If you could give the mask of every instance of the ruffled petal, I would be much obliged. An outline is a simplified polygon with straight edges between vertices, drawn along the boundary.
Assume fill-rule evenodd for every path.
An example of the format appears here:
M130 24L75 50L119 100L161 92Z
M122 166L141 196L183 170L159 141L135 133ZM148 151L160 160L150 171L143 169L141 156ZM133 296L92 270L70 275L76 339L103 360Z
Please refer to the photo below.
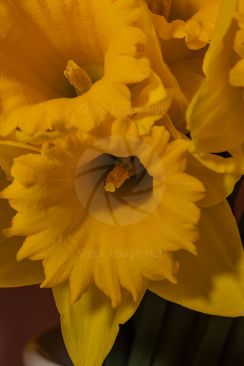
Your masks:
M161 297L197 311L217 315L234 317L243 315L244 303L244 259L243 250L237 226L233 216L227 203L223 203L214 207L202 210L202 214L200 222L200 239L196 246L198 253L197 257L187 253L179 253L178 259L180 264L180 270L178 274L178 283L175 285L170 284L165 281L151 284L150 289Z
M39 152L39 148L25 144L20 143L11 141L0 141L0 166L4 171L8 178L12 177L11 176L11 170L13 163L14 159L19 156L29 153Z
M139 301L135 303L125 295L124 299L121 305L117 309L112 308L107 297L99 290L91 286L76 304L70 304L69 293L69 289L67 283L57 287L53 290L56 303L61 316L61 326L65 344L75 366L101 366L106 356L111 349L118 333L120 324L125 323L134 313L139 305Z
M188 1L184 4L187 10L192 9L187 13L192 15L187 18L187 14L185 14L184 9L181 10L177 1L172 1L172 7L169 16L173 20L169 22L162 16L153 13L154 22L159 35L162 40L166 40L172 38L185 39L186 45L191 49L196 50L205 47L209 43L212 38L214 29L215 27L221 1L211 1L202 3L196 2L189 5ZM184 21L185 17L187 21Z
M0 287L13 287L30 285L37 284L42 282L44 277L43 269L40 263L34 262L27 259L21 262L17 262L16 257L24 239L16 237L8 239L2 234L2 230L10 224L14 211L11 209L6 201L0 200L0 268ZM1 188L7 184L3 173L1 170L0 184Z

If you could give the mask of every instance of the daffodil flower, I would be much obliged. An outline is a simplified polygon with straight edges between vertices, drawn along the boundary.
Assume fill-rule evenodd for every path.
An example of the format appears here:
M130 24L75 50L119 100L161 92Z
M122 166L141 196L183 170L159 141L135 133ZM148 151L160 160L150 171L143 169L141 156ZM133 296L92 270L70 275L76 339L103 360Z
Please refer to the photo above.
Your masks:
M163 51L164 39L160 45L147 4L143 0L63 1L23 1L17 0L14 5L7 1L1 1L0 16L1 54L0 63L0 96L1 100L0 141L1 190L0 286L9 287L36 284L51 288L61 317L62 330L66 346L75 366L100 366L112 347L120 326L134 314L147 289L161 297L198 311L226 316L241 316L244 310L244 256L236 222L225 199L237 178L237 173L217 172L202 164L197 155L189 153L191 141L175 126L180 126L193 91L188 94L178 79ZM163 15L169 19L170 9L185 11L184 1L163 1ZM191 1L193 15L202 7L202 2ZM189 38L184 34L178 41L189 44ZM202 47L202 37L193 40ZM200 8L193 7L196 2Z
M1 155L2 165L13 182L1 192L1 198L7 199L16 214L1 200L6 220L0 223L5 226L10 217L14 216L11 225L3 231L7 239L1 238L1 256L0 285L11 286L41 283L41 287L51 287L61 316L63 333L67 348L75 365L100 365L112 346L121 324L131 317L136 310L146 290L150 290L162 297L199 311L228 316L240 316L244 306L243 280L244 262L243 252L236 224L227 204L222 202L214 206L215 193L205 188L197 177L199 168L188 162L189 141L182 139L172 140L164 126L154 126L150 133L141 137L134 121L122 119L89 134L80 132L35 148L28 144L12 143L4 140L1 144Z
M140 118L142 129L146 130L167 111L172 97L175 102L175 111L182 110L185 102L184 97L175 79L162 58L158 41L147 7L143 0L115 1L110 0L74 1L50 1L46 0L41 3L37 1L17 1L13 4L7 1L1 1L0 28L1 65L0 84L1 106L0 135L4 138L11 136L20 141L27 141L30 136L33 142L33 136L40 141L44 132L48 131L55 135L62 131L77 128L88 131L109 119L137 114ZM133 86L136 86L136 97L134 100Z
M244 109L243 93L244 57L243 45L244 33L244 24L243 20L244 12L244 1L240 0L230 1L224 0L222 5L213 39L204 61L204 70L206 77L201 87L194 98L188 110L187 118L188 122L188 126L192 133L194 151L199 154L198 157L204 164L217 171L222 171L235 172L243 174L244 170L244 125L243 121ZM215 153L228 152L232 157L227 159L217 155L203 156L206 153Z

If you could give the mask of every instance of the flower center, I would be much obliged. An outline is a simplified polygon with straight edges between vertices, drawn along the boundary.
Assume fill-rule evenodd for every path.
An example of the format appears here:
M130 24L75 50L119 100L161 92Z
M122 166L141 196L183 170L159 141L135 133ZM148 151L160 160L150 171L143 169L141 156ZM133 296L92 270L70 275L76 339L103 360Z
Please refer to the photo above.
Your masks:
M108 192L114 192L122 186L126 180L127 180L131 177L136 175L136 168L133 159L133 157L130 162L127 164L119 159L117 163L116 163L114 167L108 174L105 179L104 186L105 191Z
M87 146L82 152L74 173L74 181L75 191L79 201L83 209L83 216L88 219L92 218L101 223L113 226L130 226L143 220L147 217L154 213L161 202L164 195L165 180L164 165L160 158L152 147L141 139L134 136L120 135L113 134L97 140Z

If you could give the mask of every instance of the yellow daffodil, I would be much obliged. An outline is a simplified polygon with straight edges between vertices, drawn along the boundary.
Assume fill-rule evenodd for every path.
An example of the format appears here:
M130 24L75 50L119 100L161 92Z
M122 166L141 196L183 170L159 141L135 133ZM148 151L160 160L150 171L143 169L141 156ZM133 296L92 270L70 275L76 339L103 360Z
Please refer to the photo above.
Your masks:
M186 109L194 93L204 79L201 64L205 50L201 50L211 39L213 25L217 16L219 1L176 1L111 0L47 1L17 1L13 3L2 0L0 4L0 97L1 103L0 126L1 207L0 264L0 287L6 287L38 284L52 289L61 318L62 330L66 346L75 366L100 366L113 345L121 324L127 321L135 312L147 289L161 297L198 311L225 316L241 316L244 310L244 256L237 226L225 198L230 192L239 172L214 171L202 163L198 155L189 153L190 141L183 133ZM239 62L232 73L232 85L236 84L235 74L240 69ZM187 76L192 75L193 86L187 87ZM182 46L174 55L174 43ZM182 66L183 55L187 55L186 66ZM148 6L159 15L149 13Z
M7 1L1 1L0 28L1 67L0 82L1 107L0 134L4 138L14 135L17 140L25 141L34 136L40 140L43 132L48 131L54 135L63 130L71 130L75 127L88 131L111 117L116 118L137 113L145 130L168 109L170 100L175 99L175 111L183 109L184 97L174 77L162 59L159 45L147 7L143 0L115 1L110 0L74 1L56 1L46 0L41 3L37 1L17 1L13 5ZM133 86L137 85L137 97L134 101Z
M194 243L197 237L195 226L199 219L200 212L193 203L202 198L204 189L199 181L183 173L185 169L188 141L180 140L168 144L169 135L163 127L153 127L151 135L140 139L130 131L122 134L124 121L117 126L112 126L113 132L104 136L100 133L94 142L77 136L73 136L50 145L44 145L41 154L27 154L15 159L11 172L14 182L2 192L2 197L10 199L10 203L18 212L10 228L4 233L9 236L25 235L27 238L18 254L18 259L30 258L36 260L43 260L46 280L43 285L53 287L69 279L72 302L76 301L93 281L103 291L110 297L114 307L121 303L122 296L121 287L128 289L136 302L140 294L144 277L150 280L166 278L174 283L177 266L169 253L182 248L195 253ZM131 258L131 264L127 258L120 258L120 252L124 250L132 255L140 250L146 253L151 250L156 253L153 257ZM169 229L174 220L179 230L178 236ZM180 223L185 215L188 225L186 227ZM185 197L182 193L182 186L189 190ZM130 163L121 159L134 157ZM113 259L113 255L117 250L119 258ZM129 176L130 164L135 167ZM152 243L148 241L147 233L150 233ZM166 244L163 248L160 240ZM85 254L91 252L91 258ZM98 250L98 258L94 255Z
M1 39L1 64L4 68L1 73L0 81L2 104L1 127L1 135L8 135L17 127L28 134L36 133L50 129L54 129L57 123L60 129L66 126L67 119L74 120L85 129L91 127L86 125L100 122L109 111L112 115L122 114L130 108L130 93L125 84L138 82L148 78L150 71L150 66L144 50L145 39L143 16L143 7L137 2L131 1L127 2L106 0L102 2L97 0L91 1L45 1L41 3L37 1L17 1L13 4L7 1L1 1L0 27ZM82 88L77 90L76 85L77 80L83 82Z
M218 171L232 171L244 173L244 123L243 119L244 113L244 101L243 97L244 77L244 52L243 48L244 30L244 0L236 0L232 1L224 0L221 9L213 40L208 51L204 61L204 69L206 78L197 94L192 102L188 112L188 125L192 135L194 146L194 151L200 154L199 157L206 165ZM207 157L202 154L207 152L212 153L228 152L233 157L226 159L213 155Z
M169 132L162 126L154 126L149 134L140 137L136 124L128 119L122 119L95 130L91 134L77 133L36 148L30 145L3 141L1 145L1 162L12 181L1 194L17 212L10 227L3 231L7 239L2 239L1 256L4 265L0 271L0 284L5 287L41 282L43 287L52 287L61 318L65 342L75 365L100 365L111 348L121 323L133 315L147 288L165 298L200 311L230 316L240 316L244 305L243 282L244 261L242 248L236 225L226 203L211 207L216 198L209 187L206 192L201 182L196 178L199 174L193 163L187 163L189 143L186 139L171 140ZM10 210L3 200L5 214ZM210 186L216 182L209 180ZM40 267L41 261L44 271Z

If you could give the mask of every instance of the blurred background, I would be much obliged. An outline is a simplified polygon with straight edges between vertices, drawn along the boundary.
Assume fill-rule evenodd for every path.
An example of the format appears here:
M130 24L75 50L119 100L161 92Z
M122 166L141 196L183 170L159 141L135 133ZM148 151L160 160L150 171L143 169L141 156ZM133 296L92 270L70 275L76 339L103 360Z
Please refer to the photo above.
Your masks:
M21 356L25 345L30 339L34 338L41 333L59 323L59 319L52 296L51 290L47 289L41 289L37 286L26 287L13 289L0 289L0 366L22 366Z

